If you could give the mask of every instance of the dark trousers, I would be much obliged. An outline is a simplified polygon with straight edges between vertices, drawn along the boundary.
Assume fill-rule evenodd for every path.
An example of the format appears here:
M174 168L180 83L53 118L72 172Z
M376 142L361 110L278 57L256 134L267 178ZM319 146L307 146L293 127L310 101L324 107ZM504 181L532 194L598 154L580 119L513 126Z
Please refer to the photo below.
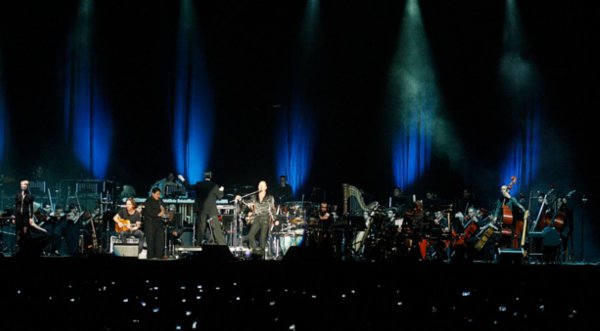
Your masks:
M32 258L41 256L42 249L41 245L37 244L38 240L32 235L33 228L29 226L29 214L15 214L16 238L18 246L18 250L15 256L18 257Z
M251 225L248 236L249 245L253 253L257 253L263 255L266 247L266 241L268 233L269 219L269 215L263 215L259 216L256 216L254 220ZM260 230L260 236L259 245L260 251L257 251L256 246L256 235Z
M21 238L23 238L30 234L28 233L24 233L30 231L29 224L29 214L27 213L23 214L17 213L15 213L15 223L16 235L17 243L19 243ZM24 229L27 227L27 230Z
M165 226L162 219L151 219L146 222L144 229L145 234L146 238L147 248L147 258L164 258L165 232Z
M198 218L198 214L196 218L197 219L196 244L198 246L202 245L206 232L207 220L211 220L210 226L212 230L211 237L212 238L208 240L219 245L225 245L226 242L221 225L216 214L212 215L207 213L201 212Z
M55 224L53 237L52 238L52 251L60 251L62 241L61 238L64 238L66 245L66 249L65 254L71 256L77 255L78 250L79 236L79 224L71 221L62 220Z

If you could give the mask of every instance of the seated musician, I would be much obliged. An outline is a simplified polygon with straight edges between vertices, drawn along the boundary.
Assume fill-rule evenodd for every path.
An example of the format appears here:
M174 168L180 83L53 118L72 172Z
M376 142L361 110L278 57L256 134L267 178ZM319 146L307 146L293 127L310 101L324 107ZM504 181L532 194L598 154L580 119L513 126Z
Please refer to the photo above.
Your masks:
M329 206L327 202L321 202L319 210L317 214L318 220L318 233L317 244L325 246L331 245L331 227L334 221L334 217L333 213L329 211Z
M448 233L449 231L449 226L448 219L443 215L445 214L441 211L435 211L434 213L434 217L433 221L434 225L440 228L443 234L444 233Z
M400 187L394 187L392 194L389 198L389 205L388 207L392 208L396 211L396 215L402 216L409 209L412 204L412 201L410 196L404 194Z
M148 195L152 195L152 189L156 187L160 189L164 197L173 198L180 196L186 195L186 188L184 182L179 178L174 175L174 173L169 173L166 177L159 180L154 183L151 187ZM128 196L134 196L134 194Z
M161 191L164 192L164 197L174 198L185 194L185 189L184 185L173 173L169 173L167 177L163 181L163 187Z
M126 201L125 208L121 209L113 218L115 225L115 229L119 236L122 243L125 243L127 238L131 236L135 237L139 239L138 248L138 252L143 251L144 234L141 229L142 224L142 220L140 211L136 209L137 206L134 198L129 197Z
M429 222L426 217L426 213L423 207L423 201L419 200L413 202L413 206L404 215L404 219L403 226L406 226L410 228L410 233L406 245L410 254L421 259L425 259L424 251L420 250L419 245L428 233L429 227Z

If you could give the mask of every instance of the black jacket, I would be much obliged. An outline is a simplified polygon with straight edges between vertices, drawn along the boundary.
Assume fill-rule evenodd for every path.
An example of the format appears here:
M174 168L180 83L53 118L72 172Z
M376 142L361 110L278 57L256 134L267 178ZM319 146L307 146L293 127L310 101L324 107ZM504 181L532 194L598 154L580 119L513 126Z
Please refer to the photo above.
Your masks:
M200 181L195 184L192 188L195 190L196 194L194 206L194 211L211 215L217 215L218 213L216 205L216 201L223 198L224 192L219 190L219 187L216 183L208 181ZM186 184L186 188L190 189L190 186Z

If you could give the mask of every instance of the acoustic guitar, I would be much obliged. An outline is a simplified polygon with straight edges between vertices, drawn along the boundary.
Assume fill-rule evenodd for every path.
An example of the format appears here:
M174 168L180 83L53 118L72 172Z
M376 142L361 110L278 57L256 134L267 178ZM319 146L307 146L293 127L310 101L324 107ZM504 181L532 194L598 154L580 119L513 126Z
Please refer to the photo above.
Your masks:
M129 230L133 227L133 224L127 219L123 219L119 221L115 221L115 231L118 233Z

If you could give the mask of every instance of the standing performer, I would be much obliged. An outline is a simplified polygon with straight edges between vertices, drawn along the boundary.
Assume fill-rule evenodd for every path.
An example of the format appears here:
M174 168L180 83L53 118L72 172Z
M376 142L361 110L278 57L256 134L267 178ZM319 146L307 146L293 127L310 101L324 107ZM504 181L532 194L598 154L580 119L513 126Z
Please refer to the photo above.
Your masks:
M144 203L142 214L144 222L147 247L147 259L162 259L164 256L164 246L165 236L164 229L165 225L162 218L166 212L162 201L160 197L162 192L156 187L151 190L151 195Z
M35 223L33 219L34 212L33 207L34 197L29 190L29 180L22 180L20 183L20 191L15 196L14 220L16 227L16 233L19 250L16 256L32 257L39 256L34 249L31 234L32 228L44 233L46 233L46 230ZM39 253L41 254L41 249Z
M523 217L518 217L527 210L513 197L511 196L510 191L516 181L516 177L512 176L510 184L501 186L500 191L500 196L497 202L495 213L497 220L501 220L504 246L506 247L519 248L520 246L520 239L523 228ZM522 213L516 212L518 211L522 212Z
M222 228L217 216L218 212L216 205L216 201L224 197L224 187L211 182L212 176L212 172L209 171L204 173L204 181L196 183L193 187L196 192L196 196L194 206L194 211L196 214L196 228L198 229L196 232L196 246L202 245L205 235L207 220L210 220L211 238L209 241L220 245L225 245L226 243ZM177 176L187 189L191 188L182 175Z
M241 201L250 207L251 211L246 219L252 218L251 226L248 235L249 243L252 253L263 257L264 258L268 232L269 224L273 217L275 210L274 205L275 201L273 196L267 194L267 183L264 181L260 181L258 185L258 192L250 196L247 200L243 200L239 195L235 197L235 201ZM260 232L259 248L256 247L256 236Z

